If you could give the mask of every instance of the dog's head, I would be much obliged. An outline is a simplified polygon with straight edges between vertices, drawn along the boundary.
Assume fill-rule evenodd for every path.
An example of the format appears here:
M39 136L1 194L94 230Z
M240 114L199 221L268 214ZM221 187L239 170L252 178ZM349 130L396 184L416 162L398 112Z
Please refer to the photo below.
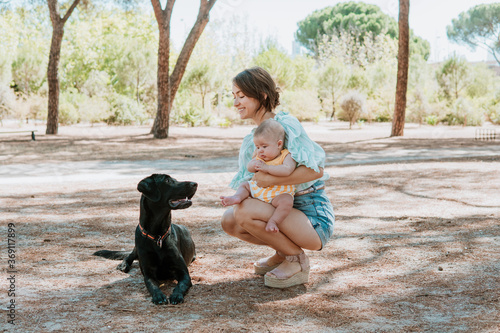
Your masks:
M193 182L180 182L166 174L154 174L140 181L138 185L138 189L147 199L156 204L167 205L172 209L184 209L190 207L192 203L191 199L194 195L197 189L197 183Z

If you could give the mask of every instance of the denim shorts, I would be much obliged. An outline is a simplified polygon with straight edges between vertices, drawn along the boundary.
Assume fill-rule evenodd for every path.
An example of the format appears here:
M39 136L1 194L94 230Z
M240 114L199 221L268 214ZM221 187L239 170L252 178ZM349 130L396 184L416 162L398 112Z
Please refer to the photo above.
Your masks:
M333 233L334 223L335 219L333 207L330 201L324 192L324 190L317 190L317 191L299 196L295 197L293 207L303 212L307 217L320 237L323 248L331 237ZM324 181L319 181L314 184L317 187L324 185Z

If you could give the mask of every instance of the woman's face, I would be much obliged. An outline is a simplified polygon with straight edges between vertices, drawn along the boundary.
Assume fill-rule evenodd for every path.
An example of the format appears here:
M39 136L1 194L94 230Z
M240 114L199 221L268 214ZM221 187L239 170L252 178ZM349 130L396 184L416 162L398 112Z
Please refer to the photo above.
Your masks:
M234 100L233 104L238 111L241 119L253 119L256 115L260 105L259 101L257 99L245 96L241 91L237 85L233 84L232 92Z

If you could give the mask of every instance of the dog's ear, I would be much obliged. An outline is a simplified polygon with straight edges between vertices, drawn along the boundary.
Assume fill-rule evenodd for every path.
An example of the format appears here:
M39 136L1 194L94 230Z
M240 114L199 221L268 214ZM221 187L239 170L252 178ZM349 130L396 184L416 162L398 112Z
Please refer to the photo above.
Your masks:
M156 202L160 201L161 197L161 193L156 183L154 178L151 176L140 181L137 188L139 192L140 192L151 201Z

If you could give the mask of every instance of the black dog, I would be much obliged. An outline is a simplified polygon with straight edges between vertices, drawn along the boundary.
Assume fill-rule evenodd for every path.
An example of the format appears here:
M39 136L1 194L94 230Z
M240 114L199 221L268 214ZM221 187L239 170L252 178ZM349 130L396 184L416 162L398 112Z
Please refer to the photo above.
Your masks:
M191 182L180 182L168 175L162 174L154 174L138 182L138 189L141 193L140 212L139 224L136 229L135 236L135 247L131 253L127 251L113 251L103 250L95 252L94 255L117 260L125 259L117 268L127 274L134 260L138 258L140 267L147 288L152 296L152 301L156 304L166 304L168 300L159 287L159 280L177 280L177 284L169 299L171 304L183 303L184 296L192 285L191 280L187 266L195 260L195 246L187 227L171 223L171 210L189 208L192 204L191 200L197 189L197 183Z

